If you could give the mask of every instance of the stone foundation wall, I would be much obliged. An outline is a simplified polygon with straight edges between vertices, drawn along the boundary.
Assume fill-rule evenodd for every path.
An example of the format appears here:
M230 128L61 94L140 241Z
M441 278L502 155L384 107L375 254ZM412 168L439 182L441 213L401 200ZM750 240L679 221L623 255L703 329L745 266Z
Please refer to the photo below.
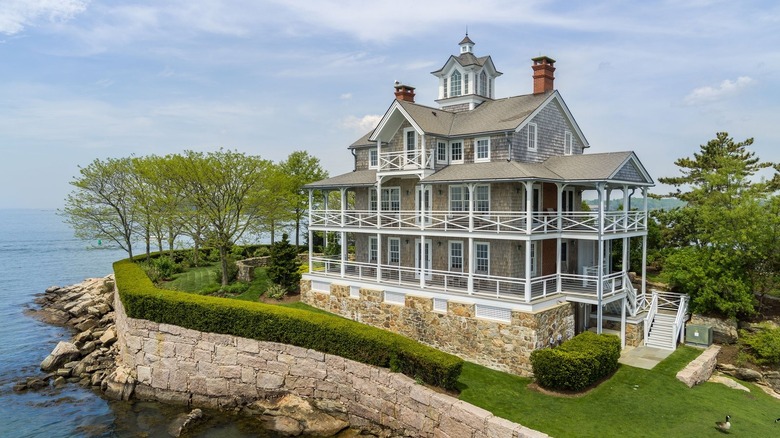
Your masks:
M532 376L530 355L533 350L566 340L574 336L574 306L570 303L563 303L539 313L512 312L509 323L475 317L475 305L448 300L446 313L433 311L433 299L406 294L404 305L384 303L382 291L362 288L359 292L359 298L350 298L350 287L345 285L330 284L330 294L311 290L311 280L301 280L301 300L313 306L367 324L404 335L441 350L490 368L523 376Z
M231 408L259 399L275 398L287 393L331 404L332 408L346 414L352 427L379 425L398 435L420 437L543 437L547 435L494 416L487 411L420 385L407 376L384 369L303 348L227 335L201 332L167 324L128 318L117 294L115 301L120 363L130 369L137 381L136 393L159 400L199 406Z

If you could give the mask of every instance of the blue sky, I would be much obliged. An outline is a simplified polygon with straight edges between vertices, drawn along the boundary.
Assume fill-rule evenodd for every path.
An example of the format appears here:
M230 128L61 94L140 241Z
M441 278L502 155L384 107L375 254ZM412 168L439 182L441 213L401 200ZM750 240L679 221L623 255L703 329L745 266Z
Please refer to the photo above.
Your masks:
M292 150L306 149L333 175L353 169L347 146L369 129L392 102L394 79L417 87L417 102L433 106L438 81L429 73L441 67L468 29L477 56L490 55L503 76L496 81L496 97L531 93L531 57L546 55L557 60L556 85L591 145L590 153L634 149L654 178L675 174L674 159L690 155L720 131L727 131L736 139L755 137L754 149L763 160L780 162L780 6L773 1L498 1L347 1L49 0L0 0L0 208L58 208L71 188L68 181L95 158L174 153L184 150L234 149L276 161L284 159ZM669 189L659 185L653 192L664 193Z

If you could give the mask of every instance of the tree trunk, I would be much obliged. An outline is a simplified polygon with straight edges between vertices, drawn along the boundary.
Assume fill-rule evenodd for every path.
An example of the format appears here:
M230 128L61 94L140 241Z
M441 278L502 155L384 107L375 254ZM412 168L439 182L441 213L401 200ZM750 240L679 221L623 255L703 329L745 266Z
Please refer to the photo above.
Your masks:
M228 280L228 275L227 266L228 262L227 257L228 249L224 246L220 246L219 250L220 254L221 263L222 271L222 286L227 286L229 281Z
M273 244L275 240L275 221L273 220L271 220L270 226L271 224L270 231L270 243Z

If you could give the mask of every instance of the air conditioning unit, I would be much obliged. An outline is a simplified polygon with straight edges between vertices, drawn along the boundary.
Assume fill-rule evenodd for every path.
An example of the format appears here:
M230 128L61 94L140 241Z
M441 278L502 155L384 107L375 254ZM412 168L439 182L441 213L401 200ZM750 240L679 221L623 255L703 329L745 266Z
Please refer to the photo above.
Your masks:
M713 335L711 326L690 324L686 326L685 339L685 343L688 345L708 347L712 344Z

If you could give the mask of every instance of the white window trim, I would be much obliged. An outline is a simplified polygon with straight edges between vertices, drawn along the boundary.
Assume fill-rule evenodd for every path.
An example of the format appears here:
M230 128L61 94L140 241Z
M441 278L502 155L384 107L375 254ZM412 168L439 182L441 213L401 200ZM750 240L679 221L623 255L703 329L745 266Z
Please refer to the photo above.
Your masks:
M564 155L572 155L573 153L573 136L571 132L569 131L565 131L564 142Z
M475 307L475 317L482 319L486 319L496 321L507 322L511 322L511 310L506 308L481 304L477 304Z
M474 242L474 264L473 271L475 274L490 275L490 242ZM477 267L478 269L479 264L477 260L478 255L477 246L485 245L487 249L487 258L486 256L487 264L487 272L477 272Z
M490 212L492 204L491 185L489 184L479 184L474 187L474 199L470 201L475 212L486 214ZM482 187L487 187L487 192L488 196L487 200L488 206L487 210L477 210L476 206L478 201L477 196L478 188Z
M452 272L463 272L463 268L465 264L465 254L464 245L463 241L449 241L449 249L448 258L449 262L448 266L448 270ZM460 266L461 264L460 270L455 270L458 268L453 268L453 244L460 244Z
M537 150L538 142L538 127L536 123L529 123L527 126L527 131L528 150ZM533 143L531 140L531 133L532 129L534 133L533 138Z
M405 296L407 295L401 292L385 291L384 296L383 302L385 303L403 306L405 306Z
M401 247L400 238L394 237L389 237L388 240L387 259L387 263L391 265L400 265L401 259ZM392 251L391 252L392 246L392 242L396 242L398 250L397 253L397 258L398 258L397 262L393 262L391 257Z
M382 187L382 192L388 191L388 202L390 202L389 192L396 191L398 192L398 198L399 210L394 210L382 209L383 212L389 212L400 211L402 200L402 195L400 186L389 186L387 187ZM382 202L381 198L376 200L376 209L372 204L372 196L376 198L376 187L371 187L368 192L374 192L369 194L369 211L377 211L381 205Z
M450 185L448 189L449 193L448 192L447 206L449 211L455 211L466 212L470 211L471 207L471 203L470 194L468 190L468 186L464 185L459 185ZM461 210L453 210L452 208L453 194L452 196L453 188L460 188L462 194L465 193L468 198L466 201L465 208ZM464 196L461 196L458 201L460 202L464 202Z
M368 255L368 261L369 263L378 261L378 241L376 236L369 236ZM372 253L376 253L376 257L372 258Z
M463 77L464 73L457 69L455 69L449 74L450 84L450 97L458 97L464 95L463 90ZM457 88L453 90L453 77L457 72L459 76L459 83ZM453 93L453 91L457 91L458 94Z
M458 141L450 142L449 153L450 163L453 164L464 164L465 154L464 142L461 140ZM452 145L454 144L460 144L461 152L460 156L462 157L458 160L453 159L452 149Z
M534 242L528 242L531 246L530 255L531 253L531 262L530 260L531 271L530 273L532 277L536 275L537 271L538 255L538 245Z
M414 147L415 145L414 152L416 157L417 152L419 149L418 144L417 133L415 129L411 127L404 129L403 134L403 149L404 153L408 156L409 152L408 146L408 142L409 132L414 132L415 142Z
M435 312L442 313L446 313L447 311L447 306L448 300L443 298L434 298L433 301L433 311Z
M474 144L474 162L489 162L491 157L491 144L490 137L481 137L475 139ZM487 156L483 158L478 158L478 146L480 141L487 141Z
M442 164L449 164L449 146L447 142L438 141L436 147L436 162ZM444 158L440 160L439 151L439 147L443 145L444 147Z
M370 148L368 151L368 168L371 169L378 169L379 165L379 161L378 152L377 148ZM376 157L376 163L372 165L372 158L371 160L372 153L377 156Z

